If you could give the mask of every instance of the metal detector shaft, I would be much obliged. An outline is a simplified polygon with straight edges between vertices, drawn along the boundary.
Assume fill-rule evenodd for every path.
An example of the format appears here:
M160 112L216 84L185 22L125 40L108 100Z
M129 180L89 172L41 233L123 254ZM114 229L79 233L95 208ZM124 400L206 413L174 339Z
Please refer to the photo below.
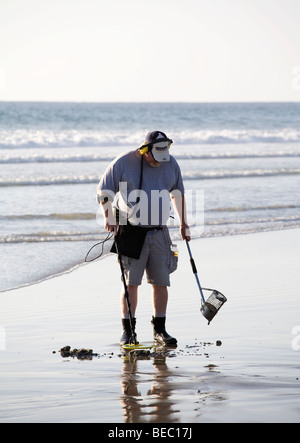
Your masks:
M115 236L115 243L118 256L121 270L122 278L124 286L125 299L126 299L128 310L129 319L131 334L132 335L131 339L136 343L136 341L135 337L136 337L134 328L133 324L133 320L129 298L128 289L126 282L125 274L121 255L118 243Z
M203 293L198 276L197 271L197 269L194 260L192 256L191 250L189 244L189 243L186 239L186 243L187 247L189 253L191 266L197 282L201 296L203 303L206 303Z

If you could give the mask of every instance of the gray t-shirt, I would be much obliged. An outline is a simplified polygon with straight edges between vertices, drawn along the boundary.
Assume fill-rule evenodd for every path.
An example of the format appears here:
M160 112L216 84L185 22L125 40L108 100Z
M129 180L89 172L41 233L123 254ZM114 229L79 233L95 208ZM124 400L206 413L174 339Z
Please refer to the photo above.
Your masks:
M130 151L119 156L112 162L106 170L97 188L97 193L99 202L104 197L108 197L111 202L117 194L117 204L123 216L127 213L127 217L132 224L137 224L145 226L158 226L165 225L168 220L170 212L170 193L177 195L184 195L184 188L180 168L174 157L170 155L170 161L161 163L159 167L155 168L151 166L143 159L143 169L142 190L139 190L141 173L141 157L136 149L135 151Z

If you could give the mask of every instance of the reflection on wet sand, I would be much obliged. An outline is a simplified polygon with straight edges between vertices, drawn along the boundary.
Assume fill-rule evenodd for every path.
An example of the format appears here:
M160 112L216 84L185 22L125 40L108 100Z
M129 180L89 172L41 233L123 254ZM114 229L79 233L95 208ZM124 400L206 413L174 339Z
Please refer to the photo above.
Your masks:
M153 366L156 372L145 373L141 372L143 362L137 358L133 360L129 358L124 358L121 383L123 394L121 398L121 403L124 410L124 423L131 423L144 421L155 422L176 422L175 413L181 412L174 408L175 402L171 400L172 393L171 378L175 375L168 368L166 364L166 357L154 357ZM143 396L143 388L148 388ZM141 367L139 372L138 368L139 363Z
M155 423L180 423L181 404L185 409L187 396L190 396L190 405L193 418L191 421L197 422L201 414L201 410L208 401L213 402L221 402L227 399L224 394L217 391L211 392L203 382L202 378L206 379L205 374L208 375L213 372L217 373L217 366L213 365L201 366L201 379L188 373L182 374L179 368L170 369L167 364L167 356L163 355L154 358L124 357L121 379L122 393L120 400L124 413L124 423L138 423L142 422ZM184 403L182 400L184 396Z

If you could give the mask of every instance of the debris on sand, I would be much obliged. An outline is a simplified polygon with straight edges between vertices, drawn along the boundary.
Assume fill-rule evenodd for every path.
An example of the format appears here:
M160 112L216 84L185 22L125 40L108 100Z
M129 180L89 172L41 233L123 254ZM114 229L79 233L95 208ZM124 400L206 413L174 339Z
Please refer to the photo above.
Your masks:
M175 349L178 347L155 347L151 350L147 349L135 349L117 354L115 356L130 360L143 359L151 359L149 358L159 359L170 358L180 356L202 356L209 359L210 355L207 348L215 345L212 342L199 342L196 338L194 344L186 344L184 349ZM89 348L71 349L71 346L64 346L59 351L63 358L76 358L80 360L91 360L94 358L98 358L102 357L111 358L114 356L114 352L111 352L102 354L94 353L92 349ZM222 346L221 340L216 340L215 346L219 347ZM53 354L57 353L53 350Z
M81 360L87 359L91 359L98 356L98 354L93 353L93 349L88 349L84 348L78 349L73 349L72 350L70 346L66 346L60 349L60 353L63 358L73 357L74 358L75 357Z

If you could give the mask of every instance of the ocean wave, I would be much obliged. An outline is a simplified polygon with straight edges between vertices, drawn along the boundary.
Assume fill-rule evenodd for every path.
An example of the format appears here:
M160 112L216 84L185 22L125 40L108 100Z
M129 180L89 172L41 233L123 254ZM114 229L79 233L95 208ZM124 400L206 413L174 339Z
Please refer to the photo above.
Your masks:
M268 169L246 170L210 170L199 172L184 172L182 175L184 180L207 180L218 179L216 180L224 179L266 177L276 176L299 175L300 173L300 169L296 168L290 169L280 168L282 169ZM101 177L94 175L85 176L81 175L79 176L63 176L41 177L0 177L0 187L19 186L40 186L82 184L97 184L100 180Z
M0 221L6 222L15 221L21 221L19 222L28 221L55 221L59 220L66 221L94 220L95 220L98 215L97 213L89 212L73 212L71 213L64 213L36 214L14 214L0 215ZM225 207L207 208L205 210L206 213L233 213L237 212L242 213L247 212L280 211L290 209L300 209L300 206L292 204L283 205L250 206Z
M140 146L144 139L145 133L141 130L129 132L121 131L117 132L112 131L82 130L51 130L47 129L33 130L17 129L19 130L4 130L0 131L0 148L47 148L78 147L82 148L87 147L110 147L127 146L136 147ZM193 130L174 131L170 130L174 143L181 145L193 144L229 144L266 143L296 143L300 141L300 130L293 128L282 128L284 129L265 130L251 129L247 130L227 129Z
M0 221L22 221L45 220L49 220L47 221L56 220L74 221L77 220L94 220L96 217L96 213L53 213L51 214L27 214L5 215L0 215Z
M139 146L143 141L145 135L140 132L135 133L109 132L111 131L104 132L93 130L61 130L63 131L46 129L42 130L20 130L11 131L5 130L0 132L0 149L3 148L63 148L77 147L81 148L86 147L99 147L103 146L107 147L116 146L124 146L128 145Z
M199 180L216 179L239 178L245 178L266 177L277 176L296 175L300 175L300 169L297 168L293 169L285 169L284 168L275 170L269 169L247 170L224 171L224 170L219 171L213 170L201 172L191 172L183 173L183 180Z
M298 223L299 225L300 220L300 216L275 216L273 217L264 217L258 218L256 217L252 219L247 218L245 219L242 218L238 219L226 219L210 220L212 221L206 220L205 225L208 226L212 226L229 225L233 226L238 225L262 224L264 223L268 224L281 222L282 223Z
M207 130L197 131L190 133L189 132L179 133L176 142L186 144L233 144L240 143L238 144L249 143L275 143L298 142L300 141L300 131L296 129L288 128L273 130L236 130L232 129L214 130Z
M18 164L41 163L89 163L105 161L105 162L109 162L113 161L115 157L111 156L97 155L84 155L80 154L76 155L54 155L56 154L48 155L30 155L26 154L24 155L17 155L19 156L8 155L0 156L0 164Z
M300 206L295 205L291 204L286 204L288 205L277 205L255 206L250 206L224 207L219 207L207 209L204 211L209 212L229 212L260 211L273 210L275 211L289 209L299 209L300 207Z
M44 232L39 232L23 234L12 234L0 236L0 244L5 244L28 243L60 242L95 241L99 241L103 235L103 233L101 237L101 233L89 232L70 232L42 231Z
M24 154L15 156L11 154L0 155L0 164L18 164L41 163L80 163L109 162L113 161L115 157L110 155L100 154L102 155L92 154L85 155L85 154L56 155L55 153L49 154L50 153L44 155L40 154L36 155ZM177 160L181 161L188 160L233 160L256 159L288 158L300 158L300 151L274 151L272 152L241 153L227 152L223 153L213 152L208 152L204 154L198 154L184 153L174 154Z
M60 185L91 184L95 184L99 182L100 178L99 176L75 176L71 177L67 176L58 176L56 177L27 177L29 178L21 177L17 177L7 178L9 177L4 178L0 177L0 187L21 186L43 186Z
M204 226L200 226L191 224L190 227L194 238L203 237L208 237L234 235L245 233L265 231L277 229L278 230L283 229L300 227L300 216L278 216L272 217L262 217L258 216L251 218L241 218L206 220ZM107 233L105 230L93 232L57 231L45 231L30 233L0 235L0 244L23 244L65 242L85 242L96 243L106 239ZM173 225L169 227L172 239L180 239L179 226Z
M253 233L258 233L291 229L296 229L300 227L300 223L295 222L293 223L281 223L254 225L256 224L243 225L238 227L233 227L229 225L226 229L223 225L220 229L214 227L213 229L206 229L202 232L192 238L201 238L199 237L205 238L220 237L238 235L245 235ZM177 240L181 239L178 235Z

